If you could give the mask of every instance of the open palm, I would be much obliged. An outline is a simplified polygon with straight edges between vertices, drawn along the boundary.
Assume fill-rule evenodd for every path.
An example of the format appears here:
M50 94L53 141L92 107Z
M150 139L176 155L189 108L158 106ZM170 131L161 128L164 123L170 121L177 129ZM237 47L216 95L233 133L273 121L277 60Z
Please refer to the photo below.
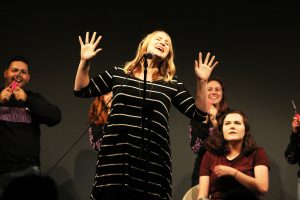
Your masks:
M96 32L93 33L91 40L89 40L89 32L86 33L85 43L83 43L81 36L79 36L79 40L81 47L81 53L80 53L82 61L83 60L89 60L95 56L96 54L102 50L102 48L100 48L96 49L102 37L103 36L98 36L96 40Z
M218 63L216 60L214 63L215 56L212 56L210 59L210 53L208 52L204 61L203 63L202 58L202 54L203 53L199 52L199 56L198 60L195 60L195 73L198 79L199 78L201 80L205 80L205 82L209 78L211 73L214 68Z

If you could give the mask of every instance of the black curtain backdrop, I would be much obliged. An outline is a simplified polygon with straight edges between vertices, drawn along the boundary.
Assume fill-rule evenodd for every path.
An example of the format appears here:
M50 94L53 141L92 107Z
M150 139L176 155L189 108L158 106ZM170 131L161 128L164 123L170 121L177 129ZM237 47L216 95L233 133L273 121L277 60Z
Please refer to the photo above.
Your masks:
M297 165L289 165L284 158L284 151L289 141L293 111L291 100L300 108L299 76L300 70L299 60L300 32L300 3L249 2L239 3L209 3L205 1L175 3L171 1L152 1L136 3L112 1L104 2L91 0L71 3L48 1L31 2L25 1L16 1L2 2L0 8L0 66L2 74L10 57L22 54L30 60L31 80L28 88L41 93L51 102L58 105L62 111L63 120L59 125L51 128L42 125L41 150L42 169L45 174L82 134L88 128L87 115L91 99L76 98L73 94L73 87L75 75L79 61L80 46L78 40L79 35L84 36L86 31L97 32L103 36L100 45L104 50L93 60L91 74L95 75L113 66L123 64L134 57L139 41L148 33L158 29L167 31L172 38L175 50L175 60L178 75L192 94L196 91L193 64L200 50L205 53L209 51L215 55L219 64L211 76L222 78L226 87L226 96L230 107L243 110L248 116L254 137L257 143L266 149L270 163L270 191L263 199L283 199L296 200ZM84 135L74 147L49 174L58 184L61 200L83 200L88 199L94 177L97 154L89 144L87 135ZM172 107L170 121L170 133L172 149L173 171L173 200L181 200L191 183L190 179L195 157L189 147L188 128L189 119ZM3 84L3 76L0 76L0 83Z

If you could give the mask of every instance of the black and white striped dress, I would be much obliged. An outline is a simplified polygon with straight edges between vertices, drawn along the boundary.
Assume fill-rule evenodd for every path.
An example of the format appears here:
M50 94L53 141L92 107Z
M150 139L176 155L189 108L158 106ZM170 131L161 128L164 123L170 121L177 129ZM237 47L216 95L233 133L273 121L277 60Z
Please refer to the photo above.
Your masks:
M145 119L143 130L141 123L142 110L143 80L127 75L122 68L115 67L93 78L87 87L79 91L74 91L75 96L84 97L98 96L113 91L113 99L111 112L108 119L108 123L103 138L97 164L94 186L92 195L101 195L102 189L126 189L133 192L145 194L147 199L155 200L162 199L170 200L172 192L172 177L171 154L169 134L169 120L170 106L172 104L181 112L187 116L196 120L203 121L206 114L196 108L194 99L186 90L183 84L178 81L176 77L170 82L166 82L162 80L150 82L147 81L145 111L144 113Z

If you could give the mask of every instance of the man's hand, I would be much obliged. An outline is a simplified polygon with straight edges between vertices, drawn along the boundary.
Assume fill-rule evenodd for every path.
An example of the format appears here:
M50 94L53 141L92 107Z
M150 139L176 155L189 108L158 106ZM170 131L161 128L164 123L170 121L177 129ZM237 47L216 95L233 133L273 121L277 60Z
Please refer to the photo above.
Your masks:
M14 97L15 95L16 100L20 100L25 102L27 99L27 95L23 89L19 87L16 87L14 91L13 90Z
M9 101L10 98L12 94L12 90L9 86L5 88L1 91L0 96L0 103L3 103Z

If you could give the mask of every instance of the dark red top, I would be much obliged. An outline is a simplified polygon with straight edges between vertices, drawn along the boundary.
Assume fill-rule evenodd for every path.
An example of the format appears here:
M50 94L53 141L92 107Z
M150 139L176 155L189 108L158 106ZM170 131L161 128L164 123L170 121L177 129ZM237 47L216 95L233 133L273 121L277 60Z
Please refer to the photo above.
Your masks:
M231 176L226 176L218 178L213 170L216 165L223 165L232 167L247 175L254 177L254 167L260 165L264 165L269 167L267 155L263 148L259 148L248 156L240 155L232 160L228 160L225 156L221 156L210 152L206 152L203 158L200 169L200 176L210 176L210 184L209 193L212 197L212 200L227 199L231 199L235 198L244 197L241 199L245 199L245 197L250 197L246 199L258 199L258 196L251 191L246 188L237 181Z

